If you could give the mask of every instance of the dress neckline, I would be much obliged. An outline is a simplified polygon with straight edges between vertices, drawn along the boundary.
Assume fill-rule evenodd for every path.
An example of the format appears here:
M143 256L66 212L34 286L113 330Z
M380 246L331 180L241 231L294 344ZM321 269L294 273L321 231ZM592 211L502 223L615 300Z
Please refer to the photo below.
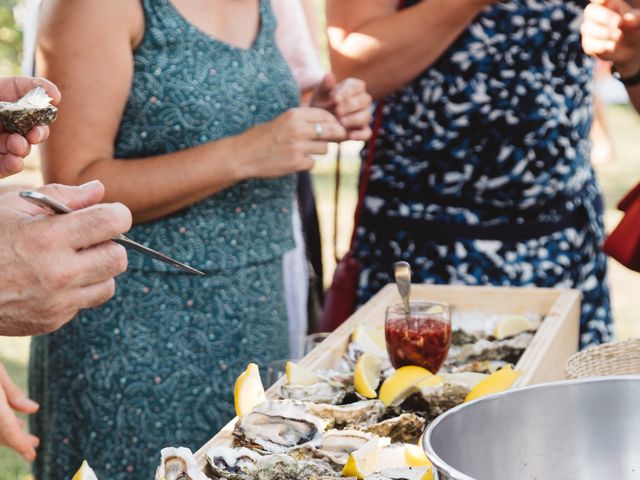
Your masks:
M259 25L258 30L251 44L248 48L241 47L219 38L205 31L188 20L178 9L174 4L172 0L165 0L166 3L169 9L178 20L190 29L208 40L222 45L231 50L243 53L251 52L257 48L265 31L265 7L264 9L265 0L259 0Z

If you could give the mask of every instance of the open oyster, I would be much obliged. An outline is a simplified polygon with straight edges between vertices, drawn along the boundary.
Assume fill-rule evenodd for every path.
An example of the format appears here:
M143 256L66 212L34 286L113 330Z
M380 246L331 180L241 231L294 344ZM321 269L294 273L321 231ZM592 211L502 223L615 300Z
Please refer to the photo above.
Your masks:
M330 427L339 429L343 428L369 425L377 422L381 418L384 411L384 404L378 400L366 400L344 405L314 404L308 404L307 408L311 413L328 421Z
M445 370L450 370L461 364L466 364L475 361L504 361L510 363L516 364L526 348L530 343L534 334L530 332L524 332L512 337L501 340L490 338L481 339L476 342L457 346L451 346L445 365Z
M42 87L38 86L30 91L16 102L0 102L0 123L4 125L5 130L11 133L18 133L25 136L33 127L40 126L49 125L55 121L57 117L57 108L50 103L52 99Z
M341 471L346 463L350 454L358 449L374 437L373 435L359 430L330 430L323 435L322 446L318 448L306 446L288 452L288 454L297 459L307 459L321 464L335 471Z
M329 469L322 465L312 461L300 461L284 454L274 454L262 458L256 466L256 470L252 477L252 480L299 480L317 477L323 478L326 477L335 478L340 476L340 474Z
M346 397L348 390L341 384L334 382L326 381L328 382L321 382L310 385L301 385L283 384L281 387L281 396L286 399L336 405L341 403Z
M206 475L201 472L190 449L186 448L164 448L161 452L161 463L156 472L156 480L211 480Z
M317 446L321 444L322 436L326 428L326 422L308 411L303 403L297 403L287 400L276 400L265 402L259 405L250 412L239 419L235 426L233 433L238 444L256 450L267 453L283 453L293 448L308 444L312 446Z
M256 470L256 463L260 460L261 455L249 449L245 448L213 447L206 451L205 456L211 472L217 477L229 480L246 480L250 478L250 473Z
M426 424L425 420L421 417L412 413L404 413L402 414L368 426L364 428L365 432L382 437L389 437L394 442L408 443L414 441L419 438L424 431Z

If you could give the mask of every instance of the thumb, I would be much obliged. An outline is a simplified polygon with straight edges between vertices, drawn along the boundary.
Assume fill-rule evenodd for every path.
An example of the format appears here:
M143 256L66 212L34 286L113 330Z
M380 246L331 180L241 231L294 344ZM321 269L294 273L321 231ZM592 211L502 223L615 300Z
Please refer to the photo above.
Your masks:
M626 13L622 15L621 27L627 29L632 29L640 27L640 9L631 9L631 11Z
M14 409L22 413L31 414L36 412L39 407L37 403L29 399L26 395L11 379L3 365L0 363L0 388L3 388L5 393L8 404Z
M52 184L39 188L38 191L49 196L66 205L73 210L77 210L85 208L100 202L103 197L105 192L104 185L98 179L77 187L68 186L57 184Z

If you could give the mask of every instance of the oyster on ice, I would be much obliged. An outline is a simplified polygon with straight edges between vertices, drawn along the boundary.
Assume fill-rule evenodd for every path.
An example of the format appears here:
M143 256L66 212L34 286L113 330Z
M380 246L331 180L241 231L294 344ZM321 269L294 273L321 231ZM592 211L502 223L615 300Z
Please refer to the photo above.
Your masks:
M310 461L299 461L285 454L274 454L262 458L256 466L256 470L252 477L252 480L301 480L316 477L326 477L335 478L340 476L340 474L331 470L320 464Z
M231 480L245 480L250 478L250 474L256 469L256 463L260 460L261 455L247 448L213 447L205 451L205 457L211 471L216 477Z
M283 453L293 448L304 445L317 446L321 444L323 434L327 425L325 421L307 410L305 404L293 402L288 400L271 400L263 403L254 408L251 412L243 416L237 421L233 433L237 444L266 453Z
M359 430L330 430L323 435L322 446L317 448L306 446L288 452L288 454L299 460L307 459L321 464L335 471L341 471L346 463L350 454L358 449L374 437L373 435Z
M164 448L161 452L161 463L156 472L155 480L211 480L206 475L201 472L190 449L186 448Z
M349 391L342 385L335 382L325 381L327 382L320 382L310 385L301 385L283 384L281 387L281 396L286 399L336 405L342 403Z
M26 135L33 127L49 125L55 121L57 117L57 108L50 103L52 99L41 86L37 86L17 101L15 102L0 102L0 122L8 132Z
M458 346L451 346L444 368L450 371L458 365L465 364L475 361L483 361L487 360L496 361L504 361L510 363L516 364L523 353L532 340L534 333L528 332L524 332L514 336L500 340L489 338L483 338L474 343L471 343Z
M378 400L365 400L345 405L313 404L311 403L307 405L307 409L313 414L328 421L330 427L339 429L343 428L369 425L378 422L384 411L384 404Z
M425 429L426 425L426 421L421 417L413 413L402 413L402 414L362 428L365 432L382 437L390 437L392 442L408 443L418 439Z

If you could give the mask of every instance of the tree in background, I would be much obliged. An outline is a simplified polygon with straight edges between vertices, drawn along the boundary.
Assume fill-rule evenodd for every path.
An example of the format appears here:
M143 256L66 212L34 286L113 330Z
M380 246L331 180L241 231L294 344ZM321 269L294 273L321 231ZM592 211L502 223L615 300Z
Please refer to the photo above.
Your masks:
M22 0L0 0L0 75L14 74L19 73L19 67L22 54L22 43L23 37L22 30L16 21L15 14L19 12Z

